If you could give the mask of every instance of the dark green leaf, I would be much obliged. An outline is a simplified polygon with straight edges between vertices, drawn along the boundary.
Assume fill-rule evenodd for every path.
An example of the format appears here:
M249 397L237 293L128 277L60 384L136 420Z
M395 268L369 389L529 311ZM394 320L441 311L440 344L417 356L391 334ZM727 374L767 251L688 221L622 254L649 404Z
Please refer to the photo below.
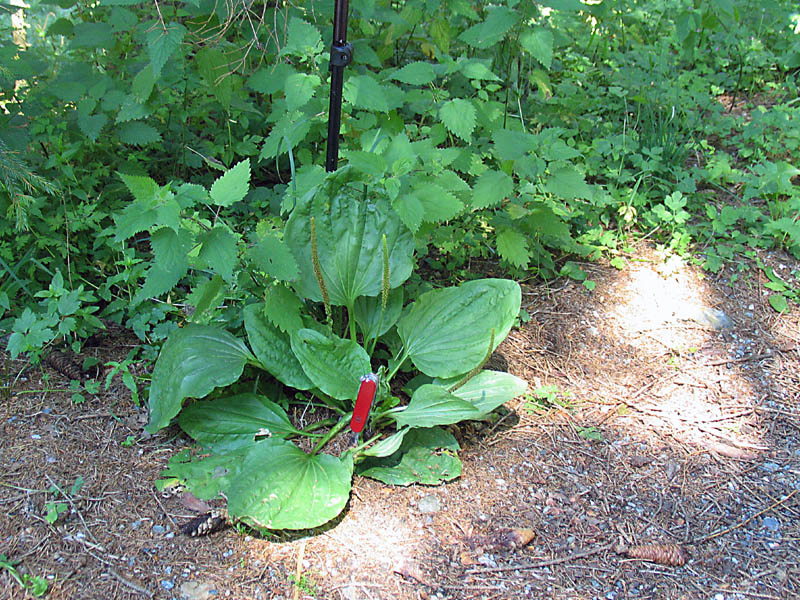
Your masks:
M255 355L266 370L270 372L274 377L286 385L301 390L310 389L313 385L306 375L299 361L292 350L289 334L282 332L265 318L263 303L249 304L244 311L244 318L248 339Z
M446 481L450 481L461 475L462 468L461 463L455 453L460 448L452 435L438 428L413 429L406 435L399 450L393 454L384 458L368 458L359 465L359 474L392 485L406 486L415 483L426 485L438 485Z
M370 359L365 350L355 342L332 336L326 336L311 329L301 329L291 335L291 346L304 371L313 384L329 396L341 400L354 400L358 390L361 376L371 373Z
M214 453L218 453L253 444L257 436L286 438L299 433L291 424L284 410L266 397L255 394L241 394L235 396L206 401L195 402L183 410L179 417L179 424L184 431L206 448L212 448Z
M467 282L458 287L438 289L424 293L411 305L405 308L397 326L398 333L403 341L405 353L422 372L433 377L451 377L465 373L480 363L489 349L491 330L495 330L494 349L505 338L519 313L521 301L521 289L515 281L496 279L484 279Z
M144 429L149 433L154 433L165 426L180 410L183 399L187 397L203 397L216 387L228 385L238 380L246 363L255 359L245 345L237 338L223 330L208 326L190 324L185 327L175 330L164 345L154 367L149 397L150 424Z

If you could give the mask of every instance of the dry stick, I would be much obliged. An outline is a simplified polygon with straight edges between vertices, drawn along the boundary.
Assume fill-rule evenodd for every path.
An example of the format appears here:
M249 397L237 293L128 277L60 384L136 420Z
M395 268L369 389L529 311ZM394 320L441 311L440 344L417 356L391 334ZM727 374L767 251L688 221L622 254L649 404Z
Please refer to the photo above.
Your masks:
M303 560L305 551L306 541L303 539L299 548L297 557L293 596L293 600L299 600L300 590L300 584L303 567Z
M114 570L110 568L107 568L106 571L121 583L126 586L132 589L141 594L148 596L149 598L153 598L155 595L155 593L125 578L120 575Z
M738 358L722 359L702 363L690 364L691 367L696 368L714 366L718 366L726 364L732 364L764 359L769 358L774 358L776 353L769 352L755 355L751 355Z
M532 564L509 567L501 567L469 570L467 573L471 574L495 572L502 572L520 570L529 570L547 567L556 565L584 558L612 549L612 544L583 552L578 553L565 557L537 562Z
M696 544L708 541L715 538L726 534L745 525L749 522L763 514L786 502L798 492L794 490L781 500L774 502L774 503L735 525L709 535L699 538L691 540L690 544Z

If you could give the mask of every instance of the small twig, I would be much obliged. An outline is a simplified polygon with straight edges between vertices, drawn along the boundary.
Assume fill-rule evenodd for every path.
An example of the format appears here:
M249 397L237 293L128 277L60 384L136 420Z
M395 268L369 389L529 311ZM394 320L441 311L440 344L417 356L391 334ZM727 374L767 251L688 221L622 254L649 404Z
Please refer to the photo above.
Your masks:
M766 352L766 353L744 356L745 357L722 359L702 363L690 364L691 367L696 368L714 366L718 366L726 364L733 364L751 361L755 361L775 357L775 353L771 352Z
M45 474L45 476L54 488L62 495L72 508L79 518L84 528L89 536L96 544L98 541L89 529L81 512L75 504L72 497L65 492L51 479L49 475Z
M153 496L158 504L162 511L176 529L180 528L169 513L168 513L158 497L159 496L153 492Z
M297 556L293 596L293 600L299 600L301 585L300 585L303 569L303 562L306 544L306 540L303 540L300 545Z
M786 502L798 492L794 490L781 500L777 501L746 519L730 527L706 536L692 540L690 544L697 544L702 543L731 532L743 526L763 514Z
M510 567L502 567L478 569L472 569L466 572L470 574L496 572L502 572L520 570L532 570L557 565L576 560L604 552L612 548L612 545L607 545L590 550L570 555L570 556L542 561L535 563Z
M155 593L142 586L131 581L125 578L118 574L115 570L109 568L105 570L116 579L121 583L137 592L152 598L155 596Z

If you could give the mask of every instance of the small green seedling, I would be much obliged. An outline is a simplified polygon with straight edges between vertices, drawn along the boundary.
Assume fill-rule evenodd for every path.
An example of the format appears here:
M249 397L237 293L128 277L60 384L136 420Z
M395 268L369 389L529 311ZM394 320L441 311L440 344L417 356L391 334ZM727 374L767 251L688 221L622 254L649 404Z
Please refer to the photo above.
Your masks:
M5 554L0 554L0 569L6 570L17 582L23 589L29 592L35 597L41 597L46 594L48 587L47 581L42 576L32 576L28 574L20 574L16 568L19 561L11 561Z

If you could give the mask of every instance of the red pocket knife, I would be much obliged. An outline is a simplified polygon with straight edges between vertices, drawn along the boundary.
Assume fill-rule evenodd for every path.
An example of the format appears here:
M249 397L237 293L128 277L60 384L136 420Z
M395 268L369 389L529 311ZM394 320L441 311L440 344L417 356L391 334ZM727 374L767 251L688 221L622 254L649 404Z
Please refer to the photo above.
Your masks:
M360 377L360 385L353 413L350 424L350 428L355 433L356 440L365 426L377 391L378 377L371 373Z

